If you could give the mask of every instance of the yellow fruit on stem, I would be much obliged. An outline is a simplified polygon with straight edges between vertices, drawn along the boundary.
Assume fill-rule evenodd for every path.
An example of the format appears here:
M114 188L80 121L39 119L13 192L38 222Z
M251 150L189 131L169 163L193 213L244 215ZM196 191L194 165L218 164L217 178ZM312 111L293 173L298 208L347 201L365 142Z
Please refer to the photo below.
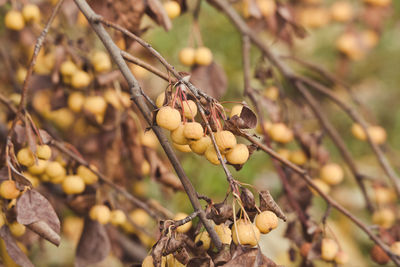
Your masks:
M115 210L112 210L110 214L110 223L116 226L121 225L126 222L126 217L125 213L121 210L117 210L119 209Z
M0 185L0 196L5 199L13 199L17 198L20 194L20 192L17 188L15 182L12 180L4 180Z
M62 188L64 192L65 193L69 195L74 194L78 194L82 193L85 189L85 184L83 180L80 176L74 175L70 175L66 177L65 178L62 182Z
M86 98L84 102L83 107L85 110L95 115L102 115L105 113L107 106L107 104L105 100L102 96L90 96Z
M47 160L51 158L52 152L50 146L43 144L45 145L38 145L36 148L36 154L39 159Z
M375 211L372 216L372 221L373 223L381 226L384 228L390 228L394 223L396 219L396 217L393 211L389 208L383 208L379 210L377 210Z
M293 133L291 129L287 127L284 123L274 123L270 128L269 133L271 137L271 139L277 142L284 143L288 143L292 141L293 139Z
M269 17L273 15L276 11L276 5L275 0L257 0L256 2L260 10L261 14L265 17Z
M145 176L150 174L151 167L148 161L144 160L142 163L141 170L141 174Z
M230 244L232 240L232 233L231 229L227 226L223 224L219 224L221 225L215 225L214 228L222 243L225 244Z
M70 60L67 60L62 63L60 67L60 72L64 78L67 77L71 77L78 69L74 62Z
M91 79L90 75L86 72L82 70L78 70L74 72L71 78L71 86L77 89L81 89L88 86L90 84L91 80Z
M173 1L169 1L164 3L164 9L165 9L167 14L170 19L173 19L179 16L181 12L181 10L180 6L177 2Z
M13 236L14 235L15 237L19 237L21 236L25 233L26 229L25 225L21 224L16 221L12 222L14 223L9 224L9 228Z
M172 140L175 144L182 145L186 145L190 142L189 141L185 136L184 133L185 126L184 124L180 124L178 128L172 131L171 132L170 136Z
M110 209L105 205L95 205L90 209L89 214L89 216L92 220L97 221L101 224L106 224L110 221L111 213Z
M236 138L232 132L225 130L221 131L219 131L214 134L215 136L215 140L218 147L221 152L224 153L233 148L237 143L237 142Z
M40 182L38 177L36 176L34 176L28 172L23 172L24 177L32 183L33 188L36 188L38 186Z
M196 116L197 112L197 106L195 102L191 100L187 100L189 101L184 101L182 106L183 114L187 119L192 119Z
M335 1L331 7L331 16L333 20L340 22L345 22L350 21L353 17L353 9L350 3L346 1Z
M129 215L130 219L137 225L141 227L144 227L148 225L150 221L150 218L148 214L145 210L141 209L134 209L136 210L131 211Z
M379 145L385 143L387 136L386 132L384 128L380 126L371 126L368 128L368 132L371 138L372 142Z
M349 257L349 256L345 251L341 250L340 251L339 250L335 256L334 260L336 264L343 265L348 263Z
M208 136L203 136L198 140L190 142L189 146L194 153L201 155L203 155L212 142L210 137Z
M23 148L19 150L17 154L17 159L19 163L20 164L24 166L28 167L32 166L35 162L35 158L33 153L32 152L29 148Z
M181 116L178 110L172 108L168 106L167 106L160 108L158 112L157 111L156 121L159 126L170 131L172 131L178 128L181 124Z
M190 47L185 47L187 48L184 48L180 51L178 56L181 63L186 66L191 66L195 63L195 59L196 51L194 48Z
M159 94L156 99L156 105L159 109L160 108L164 105L165 99L165 92L163 92Z
M85 97L82 93L78 92L74 92L70 94L68 98L68 106L72 111L77 113L81 112L83 105L85 101Z
M290 150L282 148L281 148L277 150L277 153L283 158L287 160L291 159L290 158L291 153Z
M46 165L45 173L52 179L60 177L64 177L66 175L66 171L64 167L58 162L56 161L51 161L53 162L48 162L47 167Z
M183 133L185 138L191 141L195 141L201 139L203 136L203 128L201 124L197 122L189 122L185 124L184 127Z
M262 234L266 234L270 232L271 230L275 229L278 225L278 218L274 212L270 211L264 211L257 215L257 216L255 219L255 223L257 228L259 229Z
M204 154L204 155L208 161L215 165L219 165L220 163L217 153L214 147L214 145L210 144L207 148ZM224 159L224 157L222 154L222 159Z
M395 202L396 196L395 192L391 189L384 187L381 186L374 188L374 198L377 204L382 205L383 205Z
M211 239L207 231L204 231L200 233L195 237L195 241L196 247L200 247L203 250L207 251L210 247L211 243Z
M390 247L391 251L398 256L400 256L400 241L397 241L393 243Z
M26 22L39 22L40 20L41 15L40 10L38 6L34 4L28 4L23 7L22 12L23 17Z
M154 130L149 130L140 135L140 143L144 146L155 149L158 147L159 142L157 138L157 137L153 131Z
M298 150L290 152L289 159L292 162L297 165L304 165L307 161L307 157L305 153L301 150Z
M269 121L264 121L263 124L263 126L266 132L268 133L270 130L272 126L272 123ZM259 134L263 134L263 130L261 126L261 124L258 124L256 128L256 132Z
M82 178L85 184L90 185L96 183L98 180L98 176L88 168L86 166L82 165L80 165L77 169L77 175ZM95 166L91 166L92 168L97 169Z
M317 188L323 193L328 194L330 191L330 186L321 179L313 179L313 181ZM315 195L318 196L319 194L316 190L311 187L310 188L311 192Z
M176 231L180 233L185 233L189 231L191 229L192 225L192 221L190 221L176 228ZM180 213L182 212L178 213L177 213L173 219L174 220L181 220L187 217L188 215L185 213Z
M25 26L25 24L23 16L21 13L21 12L15 10L11 10L7 12L4 19L5 19L5 26L9 29L13 30L18 31L22 30Z
M191 152L190 146L188 145L181 145L174 143L173 144L174 148L181 152L187 153Z
M46 167L48 162L45 160L38 159L37 163L33 163L35 164L29 167L28 168L29 173L31 173L33 175L40 175L45 172Z
M232 149L227 152L225 156L226 156L227 161L232 164L244 164L248 159L249 155L249 151L246 145L244 144L236 144Z
M109 56L106 52L102 51L95 51L92 56L91 58L91 62L96 72L103 72L108 71L111 69L112 65L111 60Z
M196 49L195 54L195 62L196 64L206 66L212 63L213 57L212 53L210 49L206 47L200 47Z
M263 95L267 98L273 101L276 101L278 99L279 95L279 89L275 86L271 86L267 88L263 91Z
M330 163L323 166L320 171L320 178L329 185L336 185L340 183L343 180L344 174L342 169L341 166L335 163Z
M23 84L27 75L27 69L22 67L19 67L17 71L16 77L18 82L18 83Z
M232 107L230 114L230 118L231 118L236 115L239 117L240 117L241 112L243 108L243 105L236 105Z
M238 244L245 245L255 246L257 245L260 238L260 232L258 228L250 222L247 222L242 219L241 220L237 220L235 224L232 227L232 238L235 244L238 245Z
M322 238L321 249L321 258L326 261L331 261L335 259L335 257L339 250L339 247L335 240L328 238L324 238L323 240Z

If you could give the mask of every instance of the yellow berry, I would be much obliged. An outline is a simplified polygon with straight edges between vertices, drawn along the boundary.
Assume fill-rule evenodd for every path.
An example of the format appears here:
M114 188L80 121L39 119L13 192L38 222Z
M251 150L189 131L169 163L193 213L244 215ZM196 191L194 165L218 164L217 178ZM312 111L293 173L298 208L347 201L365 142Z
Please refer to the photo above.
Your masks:
M181 122L181 116L178 110L172 108L168 106L163 106L165 107L160 108L157 114L156 119L157 124L161 127L170 131L172 131L176 129L180 126Z
M98 176L88 168L86 166L82 165L80 165L77 169L77 175L82 178L85 184L90 185L96 183L98 180ZM97 169L96 167L92 166L91 166L92 168Z
M32 152L29 148L23 148L19 150L17 154L17 159L20 164L24 166L28 167L32 166L35 162L35 158L33 153Z
M272 126L272 123L268 121L264 121L263 124L263 126L266 132L268 133L270 130ZM263 130L262 129L261 124L258 124L256 128L256 132L259 134L263 134Z
M61 73L63 77L71 77L78 69L74 62L70 60L67 60L62 63L60 67L60 73Z
M186 153L191 152L190 146L188 145L181 145L174 143L173 144L174 148L181 152L182 152Z
M192 119L196 116L197 112L197 106L195 102L191 100L187 100L189 101L184 101L183 104L182 111L183 109L183 114L186 118L191 119Z
M61 129L65 130L71 127L75 120L75 119L74 115L70 109L66 108L62 108L57 110L51 111L51 113L49 115L49 119L58 127Z
M159 109L160 108L164 105L165 99L165 92L163 92L159 94L156 99L156 105Z
M266 88L263 93L264 96L269 99L273 101L276 101L278 99L279 95L279 89L275 86L271 86L267 88Z
M25 233L26 229L25 225L21 224L16 221L15 221L9 225L9 228L13 236L14 235L15 237L19 237L21 236Z
M126 221L126 217L125 213L121 210L112 210L110 216L110 223L116 226L121 225Z
M33 163L35 164L29 167L28 168L29 173L31 173L33 175L39 175L45 172L46 167L48 162L45 160L38 159L37 163Z
M282 148L281 148L277 150L277 152L280 156L281 157L287 160L291 159L290 158L291 153L290 150Z
M58 162L56 161L51 161L53 162L48 162L47 167L46 165L45 173L52 179L60 177L64 177L66 175L66 171L64 167Z
M211 162L211 163L215 165L219 165L220 163L218 156L214 147L212 144L210 144L205 151L204 156L205 154L206 159ZM225 157L221 155L223 158Z
M361 39L363 44L369 49L370 49L376 46L379 41L379 37L377 33L373 30L365 30L361 32Z
M323 193L328 194L330 191L330 186L322 180L320 179L313 179L313 181L317 188ZM311 192L315 195L320 195L317 192L317 191L310 187Z
M370 126L368 129L368 134L370 135L372 142L379 145L385 143L387 136L386 132L384 128L380 126Z
M63 218L62 227L62 231L64 236L71 240L76 244L78 243L83 230L84 224L84 219L76 216L69 216L65 218Z
M230 117L231 118L236 115L239 117L243 108L243 105L236 105L234 106L233 106L231 110Z
M232 132L225 130L221 131L219 131L215 133L215 140L218 147L221 152L224 153L233 148L237 143L236 138Z
M212 63L213 57L212 53L210 49L206 47L200 47L196 49L195 54L195 63L199 65L203 65L206 66Z
M396 197L396 196L393 190L389 189L390 188L382 187L381 186L379 187L374 188L374 198L377 204L382 205L391 203L395 201Z
M83 108L87 111L95 115L102 115L105 113L107 106L107 104L105 100L102 96L90 96L86 98L83 104Z
M15 10L11 10L7 12L5 16L5 26L10 29L13 30L18 31L22 30L25 26L25 24L23 16L21 13L21 12Z
M24 6L22 10L22 14L26 22L39 22L40 20L41 15L40 10L38 6L34 4L28 4Z
M201 249L206 251L207 250L210 248L211 243L211 239L207 231L204 231L200 233L195 237L195 242L196 246L201 248Z
M92 220L97 221L101 224L106 224L110 221L111 213L109 208L105 205L96 205L92 207L89 212L89 216Z
M246 145L244 144L236 144L232 149L227 152L225 156L226 156L227 161L232 164L244 164L248 159L249 155L249 151Z
M336 42L336 45L337 49L348 57L353 60L357 60L361 59L364 55L364 51L361 49L359 40L355 34L350 32L348 32L341 35Z
M21 84L23 84L27 75L27 69L22 67L19 67L16 74L17 81Z
M394 223L396 219L396 217L393 211L389 208L384 208L374 212L372 216L372 222L385 228L390 228Z
M74 194L78 194L82 193L85 189L85 184L83 180L80 176L74 175L70 175L66 177L65 178L62 182L62 188L64 192L65 193L69 195Z
M208 136L203 136L198 140L190 142L189 146L194 153L201 155L203 155L208 147L210 146L212 142L210 137Z
M330 261L334 260L335 257L339 250L339 247L337 243L332 239L328 238L324 238L323 240L322 238L321 249L321 258L326 261Z
M192 66L195 62L195 57L196 51L194 48L190 47L185 47L187 48L183 48L179 53L179 60L183 65L188 66Z
M176 231L180 233L185 233L189 231L191 229L192 225L192 221L190 221L176 228ZM188 215L185 213L179 212L181 213L177 213L174 217L173 220L181 220L187 217Z
M34 176L28 172L23 172L24 177L31 182L31 183L33 187L34 188L38 186L40 182L38 177Z
M154 267L153 260L152 256L151 255L147 255L144 259L141 266L144 267Z
M179 16L181 12L181 10L180 6L177 2L173 1L168 1L164 3L164 9L165 9L167 14L170 19L173 19Z
M324 7L308 7L299 10L299 20L302 25L306 27L315 28L319 28L325 25L329 22L330 18L329 13Z
M77 113L81 112L83 105L85 101L85 97L82 93L78 92L74 92L70 94L68 98L68 106L72 111Z
M137 225L141 227L144 227L148 225L150 221L150 218L148 214L145 210L141 209L134 209L136 210L131 211L129 215L130 219Z
M157 148L159 143L157 137L153 131L154 130L147 130L149 131L145 131L144 133L140 135L140 143L144 146L149 147L155 149Z
M257 245L260 238L260 232L258 228L250 222L247 222L242 219L241 220L237 220L235 224L232 227L232 238L235 244L238 245L238 244L245 245L255 246Z
M273 15L276 11L276 5L275 0L257 0L256 2L260 10L261 14L265 17L269 17Z
M183 133L185 138L191 141L195 141L201 139L203 136L203 128L201 124L197 122L189 122L185 124L184 127Z
M227 226L223 224L219 224L221 225L215 225L214 228L222 243L225 244L230 244L232 240L232 234L231 229Z
M298 150L290 152L289 160L295 164L298 165L304 165L307 161L307 157L305 153L301 150Z
M14 199L18 197L20 193L20 192L17 188L15 182L12 180L4 180L0 185L0 196L5 199Z
M277 142L284 143L288 143L292 141L293 139L293 133L291 129L287 127L284 123L274 123L270 128L269 133L271 137L271 139Z
M342 265L347 264L349 259L349 255L345 252L342 250L340 250L335 256L334 260L336 264Z
M331 16L333 20L340 22L346 22L352 19L353 15L353 9L350 3L346 1L335 1L331 7Z
M190 142L189 141L185 136L184 133L185 125L181 124L180 124L178 128L172 131L170 135L172 140L175 144L182 145L186 145Z
M52 152L50 146L43 144L45 145L38 145L36 148L36 154L39 159L47 160L51 158Z
M141 170L141 174L145 176L150 174L151 167L148 161L144 160L142 163Z
M340 183L343 179L344 175L342 168L338 164L334 163L330 163L323 166L320 171L320 178L329 185L336 185Z
M400 256L400 241L397 241L393 243L390 247L391 251L398 256Z
M257 215L257 216L255 220L256 227L260 230L261 233L266 234L270 232L271 230L275 229L278 225L278 218L275 213L274 213L271 211L264 211Z
M91 79L90 75L86 72L82 70L78 70L74 72L71 79L71 86L77 89L81 89L88 86L90 84L91 80Z
M355 122L352 126L351 131L354 136L355 137L360 140L365 141L367 139L366 134L362 127L360 127L362 126L356 123Z
M106 52L102 51L95 51L91 58L91 62L93 65L96 72L103 72L108 71L111 69L112 65L111 60L109 56Z

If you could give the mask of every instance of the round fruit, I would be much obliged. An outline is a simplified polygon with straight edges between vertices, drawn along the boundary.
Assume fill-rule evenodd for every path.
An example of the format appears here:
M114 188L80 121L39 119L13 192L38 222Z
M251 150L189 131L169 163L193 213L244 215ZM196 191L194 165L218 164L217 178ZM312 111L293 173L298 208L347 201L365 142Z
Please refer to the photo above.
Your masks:
M82 193L85 189L85 184L83 180L80 176L74 175L69 175L71 176L67 176L62 182L62 188L65 193L69 195L72 194L78 194Z
M352 126L351 131L354 137L355 137L360 140L365 141L367 138L365 132L361 126L362 125L360 125L356 123L355 122Z
M60 109L52 111L51 112L49 115L49 118L57 127L62 129L65 130L71 127L75 120L75 119L74 115L70 109L66 108L60 108Z
M354 33L348 32L343 34L337 39L336 45L337 49L348 57L353 60L357 60L361 59L364 55L364 53L360 47L360 41Z
M45 173L52 179L60 177L64 177L66 175L66 171L64 167L58 162L57 161L48 162L48 163L46 167Z
M36 188L39 184L40 182L38 177L34 176L28 172L23 172L23 176L28 180L31 182L33 188Z
M200 247L203 250L207 251L210 247L211 243L211 239L208 233L209 232L204 231L200 233L195 237L195 241L196 247Z
M390 247L391 251L398 256L400 256L400 241L397 241L393 243Z
M181 116L178 110L172 108L168 106L167 106L160 108L157 114L156 119L157 124L161 127L170 131L172 131L178 128L181 124Z
M347 264L347 263L349 259L349 255L345 252L342 250L340 250L336 255L334 259L334 262L335 260L336 264L338 264L342 265Z
M26 22L39 22L41 17L40 10L38 6L34 4L28 4L23 7L22 12L23 17Z
M162 261L161 266L163 267L163 261L166 257L166 266L180 267L184 267L187 266L183 264L176 259L173 254L170 254L165 257L162 257Z
M85 101L85 97L82 93L78 92L74 92L70 94L68 98L68 106L72 111L77 113L81 112L83 105Z
M150 218L148 214L145 210L141 209L136 209L132 211L131 211L129 215L130 219L137 225L141 227L144 227L149 224L150 220Z
M329 22L330 18L328 10L327 10L323 7L308 7L299 10L299 20L302 25L306 27L315 28L319 28L325 25Z
M23 84L27 75L27 69L22 67L19 67L16 74L17 81L21 84Z
M88 168L86 166L82 165L80 165L77 169L77 175L82 178L85 184L90 185L96 183L98 180L98 176ZM97 169L96 167L92 166L91 166L92 168Z
M380 126L370 126L368 129L368 134L370 135L372 142L379 145L385 143L387 136L386 132L384 128Z
M305 153L301 150L298 150L290 152L289 159L292 162L297 165L304 165L307 161L307 157Z
M333 20L340 22L346 22L352 19L353 15L353 9L350 3L346 1L335 1L331 7L331 16Z
M196 51L194 48L190 47L185 47L187 48L183 48L179 53L179 60L183 65L188 66L192 66L195 62L195 57Z
M232 149L227 152L225 156L226 156L227 161L232 164L243 164L248 160L249 156L249 151L246 145L244 144L236 144Z
M62 228L62 232L64 236L65 236L76 244L78 244L81 235L83 230L84 222L83 218L82 218L75 216L70 216L63 218Z
M78 69L74 62L70 60L67 60L62 63L60 67L60 72L64 78L67 77L71 77Z
M269 132L272 126L272 123L268 121L264 121L263 124L263 126L266 132ZM259 134L263 134L263 130L260 124L258 124L256 128L256 132Z
M34 175L39 175L45 172L46 167L48 162L45 160L38 159L37 164L36 163L28 168L29 173L33 174Z
M232 238L235 244L238 245L238 244L245 245L255 246L257 245L260 238L260 232L258 228L250 222L246 222L242 219L237 221L235 222L237 223L232 226Z
M389 208L382 208L382 209L375 211L372 216L372 221L373 223L381 226L384 228L390 228L394 223L396 219L394 212Z
M186 145L190 142L189 141L185 136L184 133L185 126L184 124L180 124L178 128L172 131L171 132L170 136L172 140L175 144L182 145Z
M91 80L91 79L90 75L86 72L82 70L79 70L75 71L71 78L71 84L74 88L79 89L81 89L88 86L90 84Z
M221 152L224 153L233 148L237 143L236 138L232 132L225 130L221 131L219 131L215 133L215 140L218 147Z
M219 224L221 225L216 225L214 226L214 230L215 230L220 239L223 244L230 244L232 240L232 233L231 229L227 226L223 224Z
M203 136L203 128L201 124L197 122L189 122L184 125L184 129L183 134L184 132L184 137L191 141L195 141L201 139Z
M111 60L109 56L106 52L102 51L95 51L91 58L91 62L93 65L96 72L103 72L108 71L111 69L112 65Z
M273 101L276 101L278 99L279 95L279 89L275 86L271 86L267 88L266 88L263 93L264 96L269 99Z
M25 24L23 16L21 13L21 12L15 10L11 10L7 12L5 16L5 26L10 29L13 30L18 31L22 30L25 26Z
M215 165L219 165L220 163L218 156L214 147L211 143L207 148L204 154L207 160L211 162L211 163ZM221 154L222 158L224 158L223 154L222 156Z
M282 148L281 148L277 150L277 152L280 156L281 157L287 160L291 159L290 158L291 153L290 150Z
M164 3L164 9L165 9L167 14L170 19L173 19L179 16L181 12L181 10L180 6L177 2L173 1L169 1Z
M154 267L153 260L152 256L151 255L147 255L144 259L141 266L144 267Z
M208 147L210 146L212 142L210 137L208 136L203 136L198 140L190 142L189 146L194 153L201 155L203 155Z
M121 210L112 210L110 214L110 220L111 224L115 225L116 226L123 224L126 220L126 216L124 212Z
M89 214L89 216L92 220L97 221L101 224L106 224L110 221L111 213L109 208L105 205L95 205L90 209Z
M159 142L156 135L153 131L154 130L147 130L149 131L145 131L142 135L141 133L140 139L140 143L144 146L155 149L158 147Z
M12 222L14 223L9 224L9 228L13 236L14 235L15 237L19 237L21 236L25 233L26 229L25 225L21 224L16 221Z
M181 145L174 143L173 144L174 148L181 152L182 152L186 153L191 152L190 146L188 145Z
M257 0L256 2L260 10L261 14L265 17L269 17L273 15L276 11L276 5L274 0Z
M278 218L273 211L264 211L257 215L257 216L255 220L256 227L260 230L261 233L266 234L270 232L271 230L275 229L278 225Z
M35 162L35 158L33 153L32 152L29 148L23 148L19 150L17 154L17 159L20 164L24 166L28 167L32 166Z
M321 249L321 258L326 261L330 261L334 260L335 257L339 250L339 247L337 243L332 239L328 238L324 238L323 240L322 238Z
M330 191L330 186L322 180L320 179L313 179L313 181L317 188L323 193L328 194ZM317 191L310 187L311 192L315 195L319 195L319 193Z
M163 92L157 96L156 101L156 105L159 109L160 108L164 105L165 99L165 92Z
M20 192L17 188L15 182L12 180L4 180L0 185L0 196L5 199L14 199L18 197L20 193Z
M105 113L107 106L107 104L105 100L102 96L90 96L86 98L83 105L83 108L89 112L95 115L102 115Z
M212 63L213 57L212 53L210 49L206 47L200 47L196 49L195 54L195 64L206 66Z
M377 33L373 30L365 30L361 32L361 39L363 44L369 49L370 49L376 46L379 41L379 37Z
M336 185L340 183L343 180L344 174L342 169L341 166L335 163L330 163L323 166L320 171L320 178L329 185Z
M284 143L288 143L293 140L293 134L292 130L287 127L284 123L274 123L270 128L269 133L271 137L271 139L277 142Z
M150 174L151 167L148 161L144 160L142 163L141 169L141 173L144 177L145 176Z
M50 159L50 158L52 154L50 146L46 145L38 145L36 148L36 154L39 159L47 160Z
M390 259L386 252L382 250L383 249L379 246L378 245L374 245L370 252L372 260L381 265L384 265L388 263Z
M180 233L185 233L189 231L191 229L192 225L192 221L190 221L176 228L176 231ZM174 220L176 221L181 220L187 217L188 215L184 213L177 213L173 219Z
M182 106L183 114L187 119L192 119L196 116L197 112L197 106L195 102L191 100L187 100L189 101L184 101Z
M374 198L377 204L382 205L391 203L395 201L396 197L394 192L390 189L385 187L380 186L375 188L374 189Z
M239 117L240 117L241 112L243 108L243 105L236 105L234 106L233 106L231 110L230 117L231 118L236 115Z

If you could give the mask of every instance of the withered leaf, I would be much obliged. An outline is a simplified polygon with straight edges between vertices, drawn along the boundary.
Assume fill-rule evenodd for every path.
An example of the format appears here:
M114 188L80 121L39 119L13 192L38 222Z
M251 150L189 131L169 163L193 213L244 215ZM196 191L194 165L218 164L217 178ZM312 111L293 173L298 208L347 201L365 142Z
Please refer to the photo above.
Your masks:
M246 210L251 210L255 208L255 201L253 193L248 189L244 187L242 187L241 191L240 198Z
M55 211L47 199L38 192L34 190L27 190L17 201L16 207L17 217L17 221L22 224L27 225L30 229L34 231L44 238L48 240L54 244L58 246L60 241L60 222Z
M22 267L32 267L34 266L30 260L28 258L22 251L17 244L9 229L7 225L3 225L0 229L0 236L2 240L0 240L0 242L4 242L8 255L13 259L15 263Z
M235 115L229 120L240 129L251 129L256 127L257 123L257 117L253 111L249 108L247 106L243 106L240 116Z
M159 24L163 26L166 31L168 31L171 29L172 25L171 21L166 12L162 4L159 0L147 0L147 6L146 13L152 18Z
M79 267L82 266L87 266L101 261L107 257L109 253L111 248L110 241L104 226L99 223L100 222L90 220L86 217L83 231L77 247L76 254L75 266Z
M187 264L186 266L189 267L213 267L214 265L214 264L211 258L207 257L195 257L197 258L192 258Z
M228 267L251 267L256 266L269 267L273 267L277 266L273 261L261 253L258 248L247 248L243 249L239 245L236 250L233 257L230 261L223 265L223 266Z
M164 249L167 244L169 240L169 237L165 236L162 236L153 247L152 250L151 254L153 258L153 262L154 266L160 266L163 253Z
M302 26L296 23L287 5L279 4L277 10L277 15L278 21L282 22L287 23L291 26L293 31L298 38L304 38L308 36L306 29Z
M269 210L273 212L280 218L284 221L288 220L287 219L285 215L279 206L274 200L268 190L264 190L259 192L260 202L260 210L262 211Z
M190 81L198 88L214 98L219 99L224 95L227 89L227 78L225 72L221 66L214 62L213 61L210 65L206 66L202 66L196 65L192 70Z
M224 244L223 248L218 252L214 258L213 256L213 260L215 264L215 265L219 266L228 262L231 258L230 249L229 245L225 244Z
M14 140L15 138L16 143L21 144L23 144L26 140L26 134L25 127L19 124L17 124L14 129L13 138Z
M225 204L227 203L221 202L223 203L218 203L212 206L210 210L208 211L206 215L207 219L212 219L216 224L220 224L233 217L233 210L231 205Z
M40 137L41 138L43 143L46 144L50 143L52 140L53 139L48 132L42 129L39 129L39 133Z

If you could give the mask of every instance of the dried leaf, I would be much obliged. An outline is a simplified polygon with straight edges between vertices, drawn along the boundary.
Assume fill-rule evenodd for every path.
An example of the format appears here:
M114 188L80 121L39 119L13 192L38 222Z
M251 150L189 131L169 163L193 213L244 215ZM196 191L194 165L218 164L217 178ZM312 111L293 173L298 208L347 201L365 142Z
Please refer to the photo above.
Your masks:
M19 124L17 124L14 129L13 138L16 142L18 144L23 144L26 140L26 134L25 127Z
M233 217L233 213L232 206L222 202L223 203L218 203L212 206L211 207L211 208L207 213L206 217L209 219L212 219L216 224L220 224Z
M53 139L48 132L42 129L39 129L39 133L40 137L41 138L43 143L45 144L49 144L52 140Z
M44 238L48 240L54 244L58 246L60 241L60 222L58 217L53 208L46 198L38 192L34 190L27 190L17 201L16 207L17 217L17 221L22 224L27 225L30 229L34 231Z
M229 267L249 267L258 266L269 267L273 267L277 266L273 261L261 253L261 251L257 248L243 248L239 246L238 245L237 250L236 250L232 259L224 265L222 266Z
M228 262L231 258L230 248L229 245L224 244L223 250L222 248L215 257L213 257L214 264L217 266L219 266Z
M197 258L193 258L188 262L187 267L213 267L214 265L214 264L211 258L207 257L195 257Z
M159 0L147 0L147 6L146 13L152 18L159 24L163 26L166 31L168 31L171 29L172 25L171 21L166 12L162 4Z
M162 236L153 247L152 250L151 254L153 258L153 262L154 266L160 266L162 261L161 259L162 259L164 249L168 242L169 238L170 237L164 236Z
M190 80L195 86L203 91L207 94L219 100L225 93L227 89L227 78L225 72L221 66L214 62L207 66L195 66L192 70L192 72Z
M85 220L84 227L76 252L76 257L75 266L78 267L83 266L87 266L90 264L98 263L104 259L109 255L111 247L110 241L104 226L99 223L99 222L91 220L87 218Z
M249 108L247 106L243 106L240 116L234 115L230 120L234 125L240 129L251 129L256 127L257 125L257 117L253 111Z
M260 210L262 211L269 210L273 212L280 218L284 221L288 220L287 219L285 215L279 206L274 200L268 190L264 190L259 192L260 202Z
M34 266L28 258L22 251L18 246L8 227L9 226L3 225L0 229L0 236L3 241L4 241L7 252L9 256L13 259L15 263L22 267L32 267Z
M255 207L255 201L253 193L248 189L244 187L242 187L241 190L240 198L246 210L253 210Z

